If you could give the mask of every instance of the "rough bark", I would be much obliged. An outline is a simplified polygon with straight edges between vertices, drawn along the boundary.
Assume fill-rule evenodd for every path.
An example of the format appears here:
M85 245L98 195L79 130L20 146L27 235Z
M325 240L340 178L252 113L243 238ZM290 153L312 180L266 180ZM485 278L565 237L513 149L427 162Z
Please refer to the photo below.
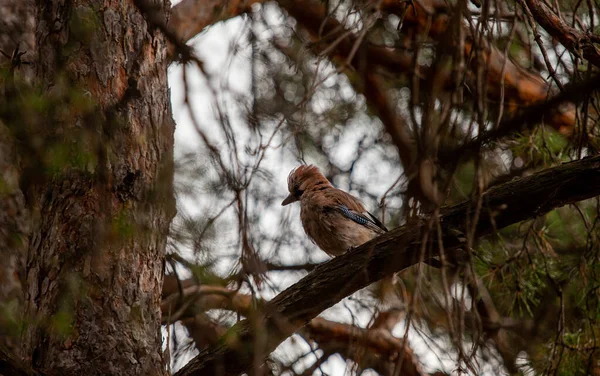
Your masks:
M21 178L21 185L34 219L28 249L25 292L27 325L22 339L23 357L41 372L53 374L102 375L164 375L165 371L161 350L160 315L159 307L164 265L164 253L168 228L174 213L172 189L172 171L173 125L167 83L166 43L161 33L148 27L140 12L131 2L101 3L91 1L73 2L38 1L36 39L39 58L36 62L36 78L45 100L67 103L69 111L49 111L40 129L11 128L25 142L30 142L31 155L22 155L26 179ZM68 156L58 165L54 164L52 151L58 150ZM154 3L163 13L169 9L169 1ZM85 103L82 110L73 109L79 100Z
M445 251L450 253L464 245L464 234L469 229L474 229L476 238L515 223L542 215L554 208L600 195L600 155L565 164L513 181L492 188L481 197L482 206L476 227L468 221L476 214L477 201L468 201L450 208L443 209L436 221L424 220L418 225L413 224L400 227L320 266L301 280L277 296L265 306L263 321L259 325L266 340L260 348L254 340L254 325L249 321L242 321L230 331L236 335L236 340L224 341L203 351L178 372L179 376L212 374L231 375L239 374L250 367L255 359L262 359L287 337L305 325L321 312L355 291L386 276L412 266L422 259L435 255L438 251L437 232L428 230L438 222L442 233L441 237ZM427 255L421 255L421 249L428 249Z
M27 51L29 60L34 55L35 47L34 29L35 27L35 5L33 0L24 0L20 1L8 0L0 0L0 49L6 53L10 53L15 47L18 42L21 46L21 50Z
M14 139L2 116L0 116L0 251L3 261L0 265L0 313L0 344L13 351L18 347L19 324L15 320L22 315L22 273L26 258L28 238L30 226L30 217L19 184L20 175ZM7 85L13 83L15 75L28 78L32 77L33 71L31 64L13 68L14 62L4 56L12 54L18 46L20 52L27 52L19 58L24 61L31 61L35 58L34 18L35 10L33 0L16 1L0 0L0 48L3 56L0 56L0 103L3 113L9 99L6 95L12 95L11 90Z
M37 376L41 374L31 369L29 365L16 358L14 352L0 345L0 367L1 375L8 376Z
M28 238L30 227L30 221L29 212L26 207L24 197L19 187L19 176L13 140L7 127L0 121L0 254L3 260L0 266L0 311L4 314L0 315L0 344L14 351L18 348L19 323L15 320L22 315L23 292L22 275L27 253Z

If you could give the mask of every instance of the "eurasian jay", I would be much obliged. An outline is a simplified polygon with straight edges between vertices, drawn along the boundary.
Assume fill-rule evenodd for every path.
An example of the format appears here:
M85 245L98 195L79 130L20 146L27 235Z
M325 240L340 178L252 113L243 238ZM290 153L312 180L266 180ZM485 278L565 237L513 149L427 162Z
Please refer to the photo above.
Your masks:
M301 220L305 231L311 240L330 256L338 256L352 248L357 247L389 230L373 215L367 211L359 200L353 196L333 186L321 172L314 165L301 165L290 172L288 179L289 196L282 203L282 207L296 201L300 201L301 213Z

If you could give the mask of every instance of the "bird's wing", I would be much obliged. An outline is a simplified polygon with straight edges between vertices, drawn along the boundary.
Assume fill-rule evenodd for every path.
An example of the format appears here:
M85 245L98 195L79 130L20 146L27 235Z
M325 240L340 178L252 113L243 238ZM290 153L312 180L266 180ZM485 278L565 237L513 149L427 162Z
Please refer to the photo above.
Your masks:
M376 232L379 233L383 233L388 231L386 227L373 215L366 211L361 213L350 209L345 205L339 205L335 206L335 210L342 214L347 218Z
M382 230L385 232L387 232L389 231L381 221L377 219L378 218L371 213L367 211L366 211L362 214L369 216L374 223Z

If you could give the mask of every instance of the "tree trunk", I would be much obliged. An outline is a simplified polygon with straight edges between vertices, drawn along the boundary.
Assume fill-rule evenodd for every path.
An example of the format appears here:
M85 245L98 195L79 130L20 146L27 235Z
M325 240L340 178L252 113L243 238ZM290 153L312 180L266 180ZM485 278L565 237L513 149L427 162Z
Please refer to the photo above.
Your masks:
M27 321L22 344L23 356L31 361L35 369L54 374L93 375L162 375L166 373L161 350L160 311L159 306L163 276L165 247L169 224L175 213L172 189L173 124L167 82L166 40L160 32L149 27L141 13L131 2L66 1L38 1L36 39L39 58L36 63L36 76L42 95L40 100L47 106L43 123L18 134L30 141L30 154L23 153L21 185L33 218L26 268L25 309ZM157 1L155 11L166 14L170 5L168 1ZM60 109L60 103L68 103L69 110Z
M24 197L19 186L19 172L17 158L17 152L11 130L6 126L2 115L0 118L0 254L2 258L0 265L0 332L0 346L4 346L14 352L19 346L19 325L16 320L22 316L23 296L22 275L27 253L27 242L30 226L30 216L25 204ZM30 61L35 57L34 24L34 0L15 1L0 0L0 50L5 54L10 56L16 48L26 53L20 58L24 61ZM5 110L10 88L5 85L11 83L6 78L11 76L3 74L0 80L0 106ZM0 56L0 72L10 73L12 62L4 56ZM18 72L20 76L30 79L33 75L31 65L21 66Z

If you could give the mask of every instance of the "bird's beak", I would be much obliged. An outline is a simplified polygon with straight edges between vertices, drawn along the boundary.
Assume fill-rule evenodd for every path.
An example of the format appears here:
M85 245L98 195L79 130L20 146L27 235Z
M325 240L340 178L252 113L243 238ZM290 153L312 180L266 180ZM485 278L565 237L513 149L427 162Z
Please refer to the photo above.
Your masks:
M281 204L283 206L285 206L298 200L299 199L291 194L283 200Z

